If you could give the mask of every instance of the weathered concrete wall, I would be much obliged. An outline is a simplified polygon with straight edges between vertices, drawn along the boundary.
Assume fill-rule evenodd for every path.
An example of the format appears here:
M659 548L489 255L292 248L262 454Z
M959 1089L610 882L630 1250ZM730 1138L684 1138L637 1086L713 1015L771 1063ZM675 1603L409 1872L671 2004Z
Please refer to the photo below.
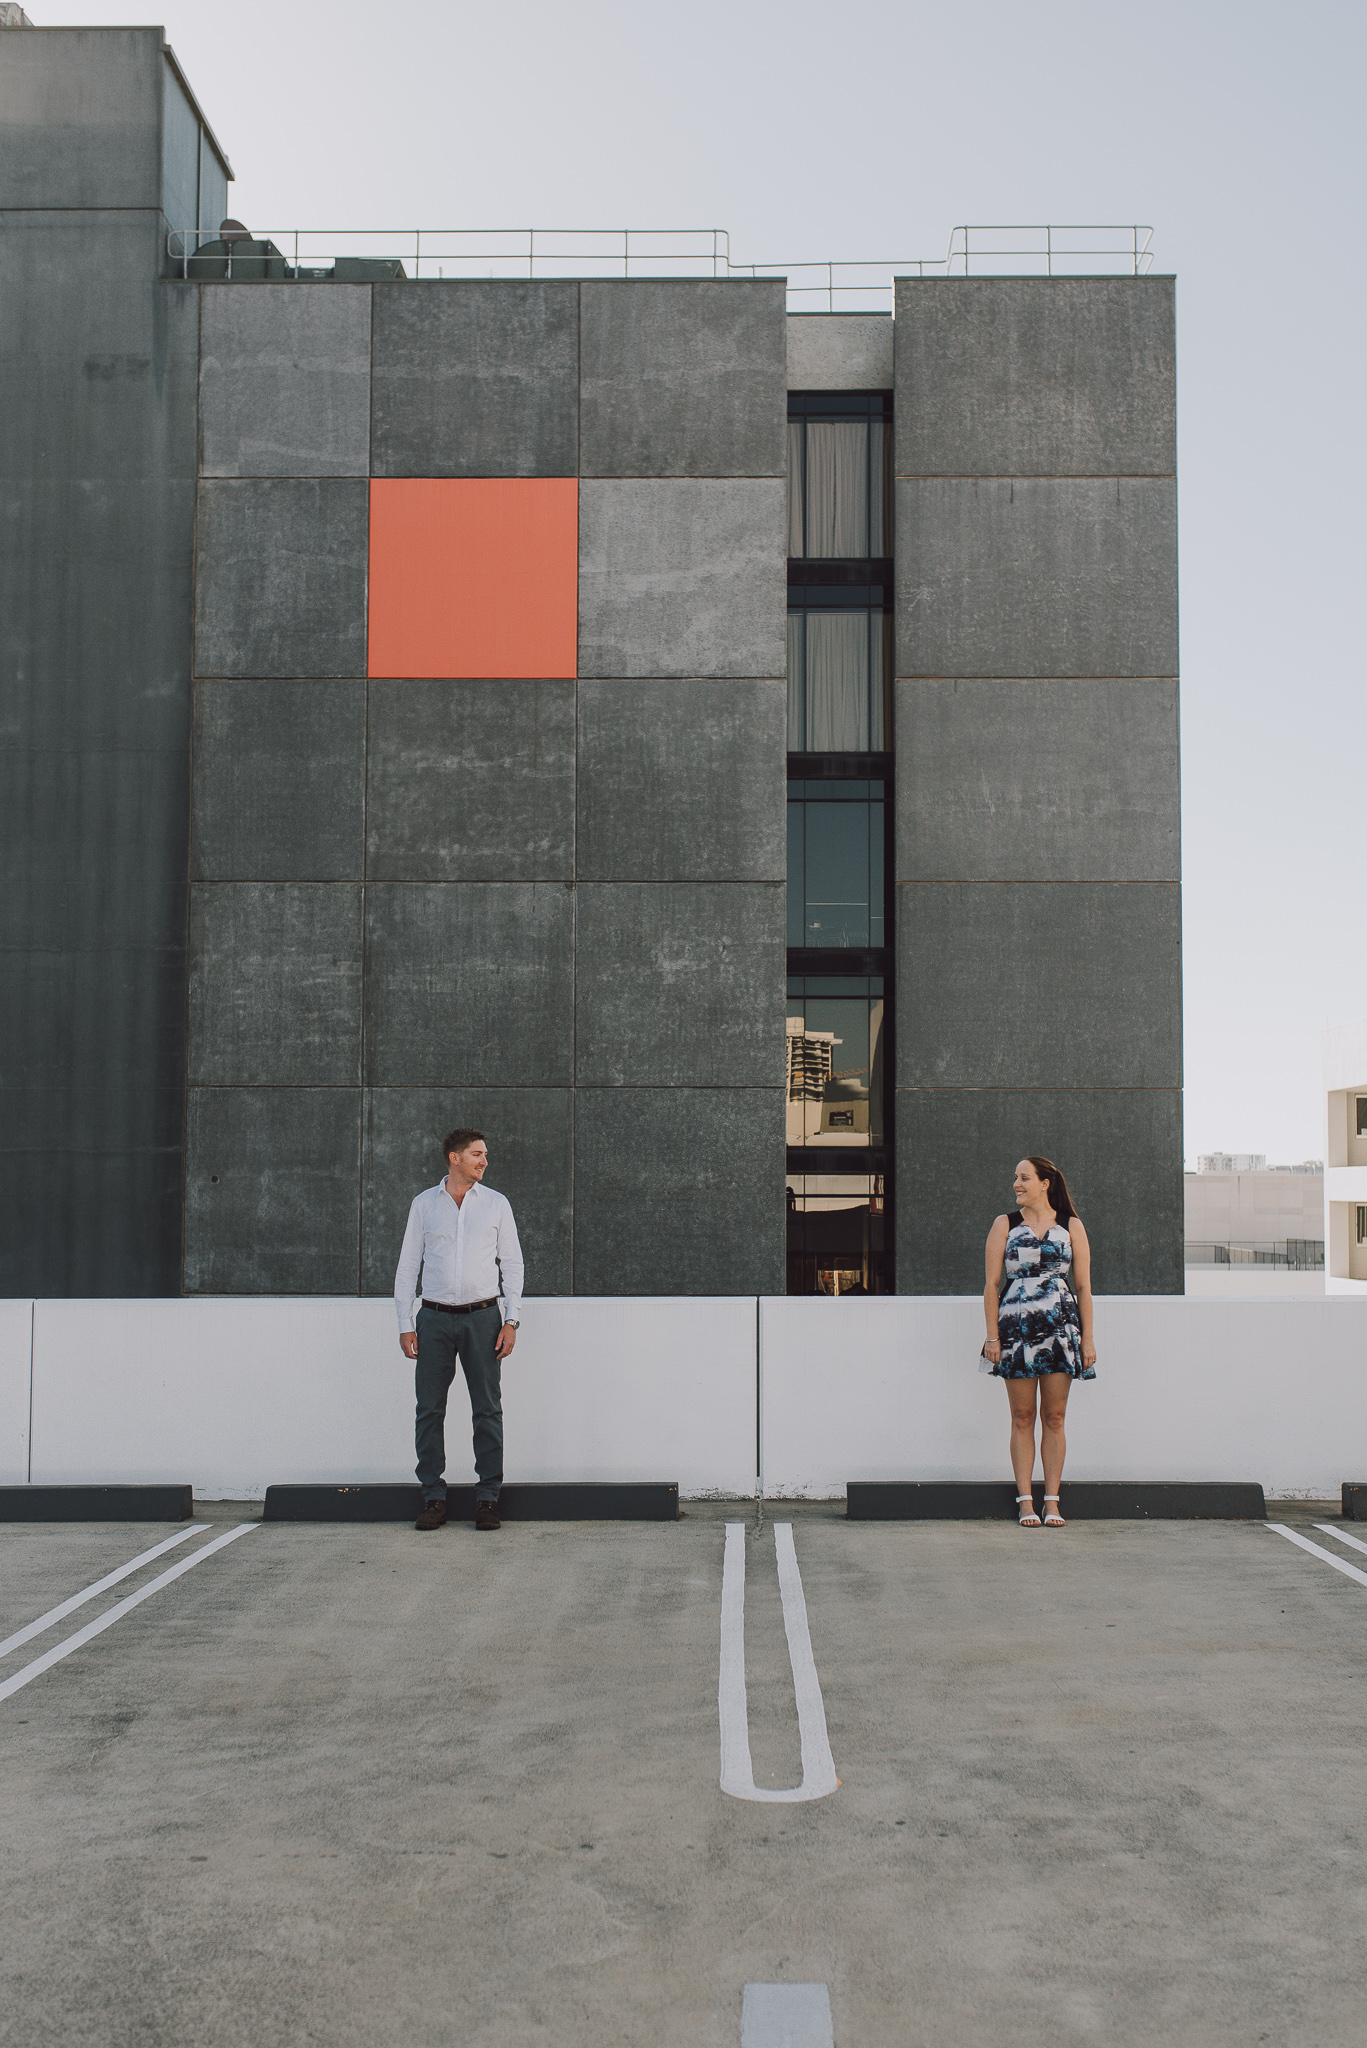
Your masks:
M0 1293L153 1294L180 1291L190 717L190 658L199 292L164 276L168 210L222 198L225 174L166 58L159 28L5 30L0 101L0 769Z
M7 212L0 220L0 648L3 660L0 1035L0 1293L138 1294L179 1291L195 391L197 301L193 289L159 279L161 214L150 209L112 213Z
M466 1120L489 1130L493 1183L512 1198L526 1237L534 1292L614 1294L754 1292L781 1285L783 1212L785 327L782 283L203 286L185 1282L187 1292L388 1291L410 1196L438 1177L440 1132ZM577 679L366 678L368 503L371 477L580 477Z
M1107 1292L1180 1292L1183 1284L1174 297L1171 278L899 280L896 324L896 775L898 912L897 1157L936 1197L898 1203L898 1291L908 1293L980 1287L983 1241L992 1216L1008 1206L1015 1159L1039 1151L1059 1160L1093 1240L1096 1287Z

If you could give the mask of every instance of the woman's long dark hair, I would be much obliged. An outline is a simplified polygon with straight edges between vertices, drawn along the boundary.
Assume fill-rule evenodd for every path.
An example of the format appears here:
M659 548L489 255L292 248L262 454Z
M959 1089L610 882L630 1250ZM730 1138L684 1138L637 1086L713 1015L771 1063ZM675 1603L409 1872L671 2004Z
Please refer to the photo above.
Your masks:
M1065 1226L1071 1218L1077 1215L1063 1174L1054 1162L1043 1156L1027 1155L1039 1178L1047 1184L1049 1205L1055 1213L1058 1223Z

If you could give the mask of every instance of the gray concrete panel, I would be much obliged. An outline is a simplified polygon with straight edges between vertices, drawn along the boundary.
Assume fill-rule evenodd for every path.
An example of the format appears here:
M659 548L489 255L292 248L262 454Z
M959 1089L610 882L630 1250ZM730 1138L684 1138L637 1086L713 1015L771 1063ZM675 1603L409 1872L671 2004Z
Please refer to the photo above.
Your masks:
M577 891L575 1067L578 1086L750 1088L778 1085L784 1076L785 890L779 884L677 883L669 884L581 884Z
M354 1294L358 1287L362 1093L358 1088L198 1088L190 1090L187 1120L184 1291L188 1294Z
M362 1293L390 1295L411 1200L418 1192L437 1183L446 1171L439 1144L446 1131L461 1126L485 1130L490 1160L486 1184L501 1191L511 1203L527 1267L526 1291L537 1296L572 1292L573 1098L570 1089L443 1089L371 1089L366 1092L362 1211Z
M574 876L575 685L567 681L375 680L370 685L369 779L367 817L369 876L381 880L565 880Z
M368 481L338 480L207 481L199 485L195 609L196 674L245 678L365 676L367 664Z
M360 1084L362 936L361 886L354 883L195 883L191 893L188 1054L190 1084L209 1086L347 1086Z
M162 195L161 118L164 63L160 28L37 28L6 34L0 78L0 190L7 208L160 209Z
M593 477L778 476L786 475L785 288L783 280L675 280L585 282L581 287L580 474Z
M165 65L162 132L162 157L163 171L161 209L172 229L189 229L199 226L199 196L201 135L199 119L169 63Z
M366 687L364 681L234 681L217 679L195 685L191 874L201 880L330 881L363 877L365 838Z
M785 1286L783 1088L706 1090L664 1087L576 1090L574 1292L592 1296L778 1294Z
M165 483L193 473L198 339L198 290L160 277L160 217L154 214L0 212L0 367L6 399L0 410L0 470L7 492L24 484L53 491L70 482L107 490L135 480ZM139 519L129 520L128 542L137 546Z
M366 286L283 283L248 289L230 284L202 286L200 385L200 474L209 477L360 476L369 475L371 290Z
M787 383L790 390L888 390L894 387L894 321L889 315L814 313L787 316Z
M1088 1234L1092 1255L1092 1283L1095 1294L1183 1293L1183 1102L1178 1089L929 1089L900 1090L897 1097L897 1155L901 1176L896 1213L897 1291L905 1295L980 1294L983 1286L985 1240L995 1217L1013 1207L1012 1178L1016 1162L1027 1153L1049 1157L1061 1168ZM1107 1365L1104 1303L1097 1313L1098 1396ZM908 1177L913 1171L918 1184L936 1191L930 1202L908 1199ZM973 1371L972 1354L963 1358L961 1370ZM1004 1398L1001 1455L1006 1458Z
M580 879L644 881L786 881L786 687L781 681L596 680L579 683L577 868Z
M899 682L896 703L897 877L904 881L1179 881L1180 823L1178 693L1176 681L977 680Z
M26 1106L20 1186L28 1192L2 1224L8 1292L130 1295L178 1291L180 1263L179 1193L184 1053L190 634L197 304L193 289L159 281L159 215L3 214L0 227L0 666L8 676L0 800L0 1073ZM32 33L5 31L5 66ZM148 31L157 88L160 92L160 34Z
M579 674L589 676L784 676L786 669L786 484L782 479L667 480L584 481L580 487L579 584Z
M1167 479L927 480L899 480L896 486L896 663L899 676L1158 677L1176 675L1178 666L1176 485Z
M373 473L378 476L573 476L578 468L578 284L507 280L406 283L374 287L372 422Z
M897 1074L899 1087L1176 1088L1181 1086L1181 903L1176 884L906 884L897 889Z
M898 476L1168 476L1176 471L1175 278L903 278L896 283L895 461Z
M176 1065L174 1085L157 1087L155 1076L116 1076L113 1086L73 1086L68 1069L54 1084L0 1088L0 1296L119 1298L178 1294L180 1290L182 1159L185 1100ZM67 1001L101 999L98 985L73 991L67 982Z
M567 1086L572 1079L574 890L561 883L370 884L367 891L366 1078L369 1085L406 1087Z

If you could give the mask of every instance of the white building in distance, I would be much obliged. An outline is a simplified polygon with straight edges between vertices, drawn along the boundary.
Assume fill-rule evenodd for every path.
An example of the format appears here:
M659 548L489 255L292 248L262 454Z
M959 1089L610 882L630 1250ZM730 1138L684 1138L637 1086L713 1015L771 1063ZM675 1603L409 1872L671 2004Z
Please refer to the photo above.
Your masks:
M1367 1017L1327 1029L1323 1037L1324 1083L1326 1095L1326 1169L1324 1182L1326 1258L1326 1291L1336 1293L1367 1293Z
M1198 1171L1185 1173L1185 1273L1187 1293L1321 1292L1324 1284L1324 1172L1321 1160L1269 1167L1264 1155L1214 1153L1198 1156Z

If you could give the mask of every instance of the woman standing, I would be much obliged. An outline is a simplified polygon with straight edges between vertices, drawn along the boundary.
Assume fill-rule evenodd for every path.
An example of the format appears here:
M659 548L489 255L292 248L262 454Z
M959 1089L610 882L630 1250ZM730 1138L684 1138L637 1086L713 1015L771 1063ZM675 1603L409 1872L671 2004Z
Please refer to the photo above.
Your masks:
M1018 1209L997 1217L987 1238L984 1301L987 1335L983 1351L995 1375L1005 1378L1011 1411L1011 1452L1021 1526L1039 1528L1032 1497L1037 1388L1045 1489L1045 1527L1062 1527L1058 1493L1066 1448L1063 1420L1072 1379L1095 1379L1089 1243L1059 1168L1046 1157L1030 1156L1019 1161L1013 1182Z

